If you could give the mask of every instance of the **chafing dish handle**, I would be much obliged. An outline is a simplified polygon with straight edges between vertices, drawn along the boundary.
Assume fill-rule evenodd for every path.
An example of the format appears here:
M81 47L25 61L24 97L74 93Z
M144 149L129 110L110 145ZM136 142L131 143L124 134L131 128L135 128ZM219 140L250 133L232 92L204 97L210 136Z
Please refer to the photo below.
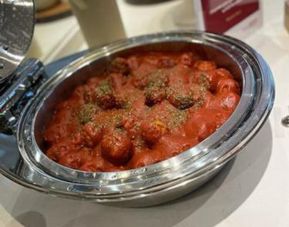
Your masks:
M0 85L0 133L2 133L10 135L16 132L18 120L24 108L31 98L37 95L37 91L43 82L47 79L47 75L45 71L44 66L40 60L34 59L28 59L21 64L20 64L14 74L9 81L4 81L6 82Z

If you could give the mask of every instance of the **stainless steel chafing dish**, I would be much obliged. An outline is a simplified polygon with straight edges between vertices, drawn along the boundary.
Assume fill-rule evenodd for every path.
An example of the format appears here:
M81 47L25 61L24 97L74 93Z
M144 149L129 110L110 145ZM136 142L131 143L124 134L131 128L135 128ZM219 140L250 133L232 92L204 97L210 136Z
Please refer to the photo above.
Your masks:
M175 199L195 189L212 177L250 141L262 126L269 114L274 100L274 84L271 71L261 56L247 45L236 39L220 35L202 32L192 31L188 32L175 32L152 34L118 41L94 50L65 67L50 78L46 78L44 68L39 61L30 59L18 62L18 67L7 76L1 78L2 83L0 105L0 132L5 133L14 133L18 147L11 155L14 160L13 165L6 159L0 159L0 170L3 175L20 184L33 189L50 194L78 199L85 199L102 203L130 206L149 206ZM51 113L54 105L66 97L77 84L82 83L97 72L101 72L114 57L140 50L144 51L159 50L192 50L196 51L205 57L216 61L218 65L228 68L242 85L242 92L240 102L231 117L212 135L196 146L170 159L138 169L116 172L85 172L65 167L49 159L42 151L42 142L41 133L45 124ZM3 54L1 60L7 60Z

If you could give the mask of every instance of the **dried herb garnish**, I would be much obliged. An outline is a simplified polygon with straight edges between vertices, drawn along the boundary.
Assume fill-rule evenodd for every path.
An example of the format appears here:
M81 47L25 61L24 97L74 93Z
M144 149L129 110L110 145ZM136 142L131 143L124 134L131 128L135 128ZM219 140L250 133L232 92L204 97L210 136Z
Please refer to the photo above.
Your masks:
M83 125L91 121L95 113L97 108L96 107L94 104L88 103L90 104L85 104L83 105L78 113L78 119L80 123L81 124Z
M185 110L179 110L177 109L171 113L171 121L169 123L169 127L171 128L175 128L181 125L186 122L187 118L187 111Z
M108 80L103 80L103 82L102 80L96 89L96 94L97 98L99 96L107 95L112 93L112 89L111 85Z
M109 72L118 73L120 73L124 75L129 75L130 71L129 65L128 64L126 60L126 59L119 57L116 58L112 61L110 66L109 68Z
M200 85L203 89L208 90L210 86L209 80L208 79L205 74L201 74L199 78Z

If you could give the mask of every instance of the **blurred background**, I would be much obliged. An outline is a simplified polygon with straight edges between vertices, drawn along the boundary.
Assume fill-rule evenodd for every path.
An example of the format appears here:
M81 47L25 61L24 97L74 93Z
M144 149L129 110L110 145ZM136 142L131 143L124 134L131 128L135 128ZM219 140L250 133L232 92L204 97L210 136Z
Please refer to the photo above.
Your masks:
M34 57L39 58L46 64L63 57L89 48L93 48L119 39L156 32L176 30L206 30L216 32L228 34L245 40L253 34L255 34L267 24L262 23L265 22L275 23L275 15L278 10L278 26L285 30L284 23L284 16L279 13L284 11L284 0L271 1L269 0L244 0L240 1L216 0L107 0L103 1L97 0L35 0L36 4L36 24L34 38L29 53L29 57ZM222 25L231 26L234 28L229 29L225 27L221 29ZM241 15L245 10L249 11L248 15ZM270 12L265 10L270 8ZM266 4L266 8L262 6Z

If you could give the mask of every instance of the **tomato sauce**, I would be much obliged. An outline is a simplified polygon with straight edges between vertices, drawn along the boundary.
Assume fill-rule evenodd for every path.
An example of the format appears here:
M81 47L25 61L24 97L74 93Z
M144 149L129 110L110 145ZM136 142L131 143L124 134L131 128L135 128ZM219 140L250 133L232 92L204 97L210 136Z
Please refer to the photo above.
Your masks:
M89 79L86 83L76 87L69 98L56 106L52 119L48 123L44 132L44 139L47 145L46 153L49 158L65 166L86 171L116 171L137 168L161 161L176 155L199 143L217 130L230 116L238 104L240 97L240 86L228 70L218 67L215 62L202 59L192 52L149 52L115 58L103 75Z

